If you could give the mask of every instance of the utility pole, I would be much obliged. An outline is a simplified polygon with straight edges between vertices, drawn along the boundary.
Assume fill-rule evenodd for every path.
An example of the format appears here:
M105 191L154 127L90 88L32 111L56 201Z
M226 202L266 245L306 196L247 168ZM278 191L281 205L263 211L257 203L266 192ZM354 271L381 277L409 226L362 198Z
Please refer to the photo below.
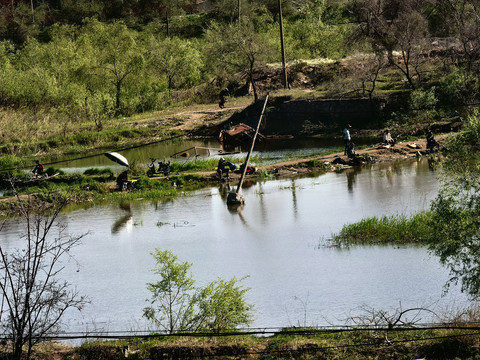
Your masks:
M283 30L283 21L281 4L281 0L278 0L279 23L280 29L281 50L282 54L282 63L283 77L284 89L287 89L288 85L287 78L286 66L285 53L284 39Z
M241 0L238 0L238 4L237 7L238 5L237 11L238 9L238 23L240 23L240 18L241 12L240 8L241 4Z

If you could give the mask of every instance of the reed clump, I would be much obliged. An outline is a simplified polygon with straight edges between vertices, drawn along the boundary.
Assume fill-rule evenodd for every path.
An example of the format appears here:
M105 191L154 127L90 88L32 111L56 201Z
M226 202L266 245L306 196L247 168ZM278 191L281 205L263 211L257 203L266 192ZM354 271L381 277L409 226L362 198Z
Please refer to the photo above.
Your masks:
M332 238L334 242L340 245L371 244L426 244L432 239L432 229L431 225L432 215L431 211L424 211L410 216L402 215L376 217L376 216L363 219L359 222L345 225L338 234L334 234Z

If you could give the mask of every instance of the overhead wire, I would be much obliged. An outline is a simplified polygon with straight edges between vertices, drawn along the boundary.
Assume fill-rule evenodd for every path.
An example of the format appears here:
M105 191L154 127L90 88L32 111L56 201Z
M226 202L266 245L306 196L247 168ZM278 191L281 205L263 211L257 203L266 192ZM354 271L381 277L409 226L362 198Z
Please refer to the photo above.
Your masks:
M171 337L232 337L251 335L310 335L327 334L347 332L383 332L387 333L402 332L442 330L452 330L477 331L474 334L480 334L480 322L466 322L462 323L450 323L428 324L405 327L399 327L379 326L375 325L369 326L325 326L306 328L284 328L280 327L272 328L241 328L225 330L217 332L195 331L178 331L170 333L163 330L150 330L106 331L70 332L64 332L45 338L49 340L84 339L90 339L94 338L111 339L146 338ZM5 335L2 339L8 339ZM466 334L468 336L473 334Z

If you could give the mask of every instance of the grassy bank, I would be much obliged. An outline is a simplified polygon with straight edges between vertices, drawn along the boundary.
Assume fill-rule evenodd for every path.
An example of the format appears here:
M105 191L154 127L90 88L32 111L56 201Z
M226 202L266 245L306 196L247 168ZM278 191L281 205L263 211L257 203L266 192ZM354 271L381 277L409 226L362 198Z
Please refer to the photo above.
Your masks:
M431 225L432 213L428 211L424 211L410 216L403 215L374 217L366 218L356 223L344 225L340 232L334 235L332 239L336 243L341 245L380 244L425 244L431 239L432 233Z
M4 192L4 198L0 203L0 216L11 216L18 211L18 201L14 196L16 192L21 198L29 194L32 201L54 202L60 197L69 199L69 203L74 204L114 201L120 202L142 198L143 199L168 200L174 198L187 191L195 190L208 185L211 181L208 177L192 174L181 174L152 179L143 174L132 177L135 181L134 190L130 191L115 191L115 177L113 171L109 169L89 169L83 174L61 174L45 180L30 180L27 174L17 174L14 191L9 185L8 179L2 179L2 188L11 189ZM48 168L47 173L58 173L58 169Z
M50 346L42 345L35 354L37 359L51 359L55 353L55 359L87 360L96 359L110 360L123 358L152 360L161 359L260 359L264 360L303 359L341 359L345 360L374 359L395 359L399 360L422 359L464 359L475 360L479 358L478 348L480 344L474 325L468 325L464 328L427 329L411 329L406 328L393 330L379 329L374 330L346 329L338 330L288 329L270 337L261 337L246 335L202 337L184 336L148 336L143 339L137 339L110 341L94 341L74 348L62 347L52 344Z

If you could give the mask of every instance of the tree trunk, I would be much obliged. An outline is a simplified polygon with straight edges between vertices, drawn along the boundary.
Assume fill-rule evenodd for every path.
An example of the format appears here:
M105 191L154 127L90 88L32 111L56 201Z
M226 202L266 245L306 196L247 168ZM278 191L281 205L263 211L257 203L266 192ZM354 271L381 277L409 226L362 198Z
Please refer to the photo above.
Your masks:
M169 19L168 8L166 8L166 27L167 37L170 37L169 23Z
M249 74L250 83L251 83L254 95L254 102L257 102L258 100L258 96L256 86L253 77L253 71L254 70L250 69Z
M122 81L118 81L116 84L116 104L115 109L117 114L121 113L120 112L121 104L121 87Z
M15 340L13 351L13 352L12 356L13 360L21 360L22 358L23 350L23 346L22 339L23 338L19 337Z

